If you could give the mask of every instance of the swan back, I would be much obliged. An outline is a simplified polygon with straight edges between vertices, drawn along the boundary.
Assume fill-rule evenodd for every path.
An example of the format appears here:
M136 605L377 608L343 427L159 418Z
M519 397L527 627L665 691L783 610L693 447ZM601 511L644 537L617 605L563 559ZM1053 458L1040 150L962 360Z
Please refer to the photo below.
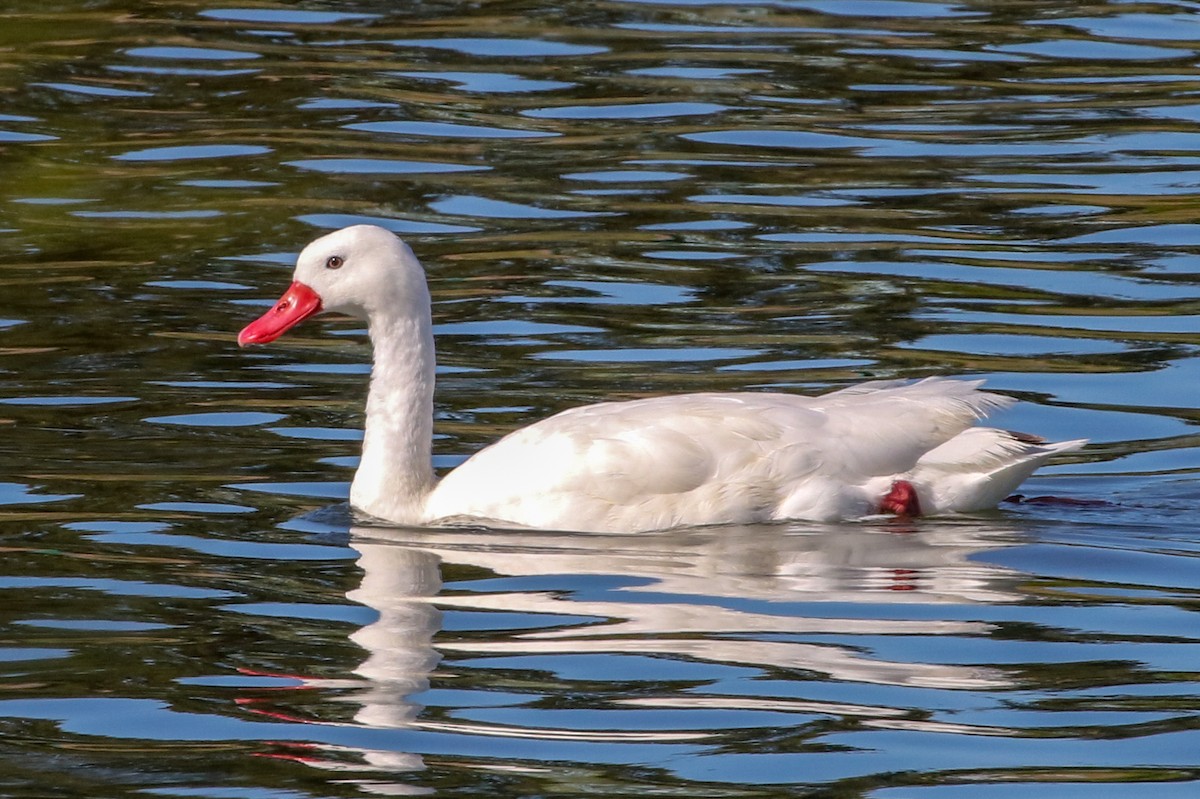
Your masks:
M908 479L927 454L954 440L989 410L1010 404L1012 399L978 390L978 382L933 378L914 383L873 382L818 397L773 393L718 393L678 395L574 408L517 431L476 454L444 478L425 506L429 522L458 515L509 521L532 527L623 531L709 524L747 523L794 518L825 520L863 517L877 512L894 479ZM961 460L980 460L989 472L999 465L977 454L975 445L993 447L992 435L964 441ZM921 475L933 474L937 467L927 464ZM958 509L938 502L941 511ZM974 477L980 469L963 468Z

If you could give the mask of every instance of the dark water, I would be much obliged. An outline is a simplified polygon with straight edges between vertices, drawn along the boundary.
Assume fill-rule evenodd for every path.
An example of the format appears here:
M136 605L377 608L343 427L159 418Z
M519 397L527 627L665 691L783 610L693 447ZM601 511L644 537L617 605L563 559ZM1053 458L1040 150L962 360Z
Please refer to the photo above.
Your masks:
M18 0L0 10L0 351L2 371L0 795L39 797L671 796L914 799L1189 797L1200 795L1200 482L1200 131L1200 4L1185 2L601 2L219 4ZM368 353L360 327L335 319L310 325L271 348L238 352L233 334L286 286L294 252L321 231L368 219L404 234L427 262L439 325L438 466L448 466L507 430L579 402L703 388L818 390L867 378L971 373L1026 401L1000 424L1094 444L1031 481L1026 493L1107 501L1107 505L1020 504L983 518L849 526L788 525L618 537L476 531L353 530L342 501L355 460Z

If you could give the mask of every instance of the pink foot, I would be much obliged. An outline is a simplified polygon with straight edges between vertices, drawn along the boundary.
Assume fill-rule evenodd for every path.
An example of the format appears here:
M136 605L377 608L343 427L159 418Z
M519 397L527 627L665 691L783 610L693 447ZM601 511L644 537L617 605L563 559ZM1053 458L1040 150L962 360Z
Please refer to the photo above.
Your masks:
M915 487L910 482L903 480L898 480L893 482L889 493L883 497L879 507L879 513L891 513L900 517L913 517L921 515L921 508Z

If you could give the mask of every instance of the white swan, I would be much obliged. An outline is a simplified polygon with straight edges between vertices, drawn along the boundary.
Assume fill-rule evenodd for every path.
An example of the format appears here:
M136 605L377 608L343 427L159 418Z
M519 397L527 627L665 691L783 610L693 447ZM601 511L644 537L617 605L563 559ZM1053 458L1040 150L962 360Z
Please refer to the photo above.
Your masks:
M1054 454L1079 448L1085 441L1048 443L1031 436L971 425L1014 399L977 390L981 382L930 378L915 382L870 382L817 397L775 393L702 393L598 404L571 409L514 432L472 456L438 482L431 465L434 353L430 299L423 269L408 246L383 228L361 224L323 236L300 252L291 287L271 309L239 333L239 345L270 342L298 323L324 309L365 319L375 351L361 460L349 496L353 507L383 520L412 526L475 519L507 525L564 530L628 532L688 526L798 519L829 521L886 513L906 515L970 512L992 507Z

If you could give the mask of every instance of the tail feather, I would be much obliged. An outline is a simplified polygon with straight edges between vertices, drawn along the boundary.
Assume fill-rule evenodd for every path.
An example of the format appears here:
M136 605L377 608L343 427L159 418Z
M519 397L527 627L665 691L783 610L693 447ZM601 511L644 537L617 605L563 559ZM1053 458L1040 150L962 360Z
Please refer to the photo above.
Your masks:
M1088 442L1081 440L1047 443L1035 437L992 428L969 428L949 441L924 455L912 472L911 481L924 489L922 495L935 513L978 511L994 507L1011 493L1037 469L1055 455L1079 449Z

